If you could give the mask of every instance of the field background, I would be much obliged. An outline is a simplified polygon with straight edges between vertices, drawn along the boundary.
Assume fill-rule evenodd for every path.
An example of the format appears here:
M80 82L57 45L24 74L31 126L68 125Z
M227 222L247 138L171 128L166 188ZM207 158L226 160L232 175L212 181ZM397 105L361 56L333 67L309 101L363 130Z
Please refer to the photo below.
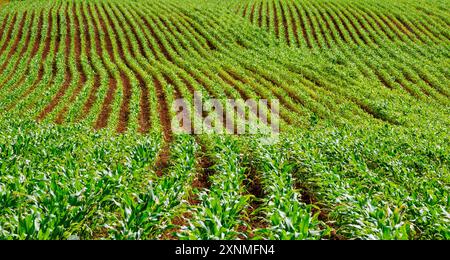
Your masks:
M0 9L0 239L398 239L450 239L450 5L448 0L423 1L325 0L309 1L287 0L188 0L151 1L62 0L58 1L11 1ZM169 124L176 112L171 109L172 100L183 98L191 105L194 91L202 92L204 98L237 99L280 99L280 143L263 145L253 136L217 135L176 135ZM219 119L215 121L216 127L232 133ZM216 113L197 115L217 118ZM245 118L236 117L239 125Z

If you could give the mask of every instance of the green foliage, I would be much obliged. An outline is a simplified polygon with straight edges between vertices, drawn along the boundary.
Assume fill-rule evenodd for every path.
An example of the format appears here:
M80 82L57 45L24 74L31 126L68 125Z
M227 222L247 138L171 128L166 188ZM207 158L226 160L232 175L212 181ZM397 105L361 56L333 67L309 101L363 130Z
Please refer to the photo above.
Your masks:
M220 0L153 0L149 1L119 0L11 1L0 8L0 233L0 239L332 239L450 239L450 138L449 134L450 120L450 44L448 0L425 1L347 0ZM261 145L257 136L205 136L175 135L169 126L175 113L171 108L173 100L183 98L192 105L195 92L201 92L204 99L217 98L224 106L232 99L278 99L280 103L281 134L279 144ZM240 125L245 119L233 114ZM219 114L213 111L209 116L219 118ZM191 117L197 111L189 107Z
M117 203L130 198L133 192L143 191L141 185L148 185L149 172L148 167L152 165L157 155L161 140L157 135L144 136L111 134L105 131L95 132L81 126L59 127L52 125L40 125L32 121L25 121L2 119L0 143L0 199L1 203L0 234L1 239L65 239L72 235L84 238L97 237L96 233L104 226L107 217L120 211Z

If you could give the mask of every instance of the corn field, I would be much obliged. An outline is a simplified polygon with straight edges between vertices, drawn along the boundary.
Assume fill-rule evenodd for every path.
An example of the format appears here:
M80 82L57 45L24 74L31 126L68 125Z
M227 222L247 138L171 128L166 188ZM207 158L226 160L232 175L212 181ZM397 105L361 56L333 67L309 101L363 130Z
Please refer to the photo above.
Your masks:
M391 1L383 0L202 0L86 0L26 1L0 3L0 239L274 239L278 240L329 239L450 239L450 2L446 0ZM251 135L232 135L217 111L197 115L195 109L188 112L191 118L218 118L217 126L231 135L176 134L170 124L177 113L171 105L178 99L193 104L195 93L201 93L205 99L234 100L279 100L280 140L275 144L264 144ZM236 115L237 122L245 122L245 116Z

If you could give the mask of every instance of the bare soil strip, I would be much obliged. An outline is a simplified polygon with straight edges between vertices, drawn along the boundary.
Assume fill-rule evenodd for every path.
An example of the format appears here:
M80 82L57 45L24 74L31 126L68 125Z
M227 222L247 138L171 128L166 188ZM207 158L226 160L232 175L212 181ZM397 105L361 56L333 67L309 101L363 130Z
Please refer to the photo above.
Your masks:
M64 50L66 70L65 71L65 78L62 87L58 91L55 97L51 101L39 115L37 119L42 120L50 113L54 110L66 93L70 86L72 81L73 76L69 66L70 51L71 41L71 26L69 22L68 10L68 6L66 6L65 14L66 22L66 32L67 34L65 38L65 50ZM51 74L56 75L56 71Z
M308 25L309 26L311 30L311 34L312 34L316 45L320 48L321 48L321 45L319 40L318 39L318 34L314 25L312 21L313 21L314 16L310 14L308 9L305 9L305 12Z
M354 44L358 45L358 42L354 35L350 29L347 22L340 16L339 15L339 14L335 12L333 11L330 15L330 12L332 11L328 10L327 11L333 22L334 21L336 16L339 21L341 25L343 25L345 30L352 40Z
M196 141L200 145L201 150L197 158L197 175L192 184L193 189L202 190L206 190L210 189L211 185L210 177L216 173L213 169L214 164L211 159L208 155L208 152L206 146L198 136L194 136ZM192 205L197 205L201 202L196 195L192 193L189 198L189 203Z
M132 94L131 88L131 84L129 78L122 71L120 76L122 82L123 90L123 98L119 116L119 122L117 128L117 132L122 133L126 131L129 120L130 110L130 102Z
M8 12L4 18L3 17L3 22L1 26L0 27L0 40L1 40L4 34L6 25L9 18L9 14L10 15Z
M156 42L160 50L166 59L172 63L174 63L174 61L161 41L157 35L155 31L145 17L144 19L141 15L141 18L144 23L146 27L150 32L152 36Z
M324 209L324 205L322 205L313 192L307 187L301 183L297 182L295 183L296 187L295 188L301 192L300 200L307 205L312 205L317 206L312 208L312 214L318 214L318 219L324 223L332 229L330 235L327 239L336 240L348 240L344 236L337 234L336 228L333 224L332 220L329 216L329 210ZM315 208L319 206L319 209Z
M288 7L288 11L290 18L290 24L291 24L296 45L294 46L300 47L300 42L299 37L297 24L294 17L294 14L291 7L289 5Z
M148 87L143 77L138 73L134 71L139 84L141 90L140 101L139 124L139 132L144 133L148 132L151 126L150 117L150 111L149 92ZM132 53L135 55L140 55L146 57L144 49L143 44L135 29L132 25L128 18L124 14L122 9L119 8L119 11L124 18L127 24L132 31L134 37L137 41L140 53L138 54ZM129 46L131 46L130 40L127 36Z
M33 48L32 48L30 57L28 58L25 72L19 80L16 85L12 87L12 90L14 90L20 86L22 85L31 69L30 66L31 60L35 57L40 45L42 36L41 37L42 29L42 25L44 21L44 16L43 12L41 12L38 23L36 33L36 38L34 42ZM13 102L8 106L6 110L9 111L16 106L17 102ZM53 5L50 11L50 13L53 8ZM0 85L0 90L3 86ZM32 29L30 26L30 33ZM27 40L30 41L30 39ZM8 81L3 81L6 82Z
M95 72L94 79L94 83L89 93L88 98L86 102L83 107L83 112L77 120L80 120L86 117L89 113L97 99L97 93L101 85L101 79L98 73L93 65L93 61L91 57L91 49L92 43L91 36L88 30L89 24L87 18L85 14L85 5L81 9L81 13L82 23L85 30L85 39L86 41L85 52L88 58L89 62L93 68ZM96 36L95 39L95 49L99 58L102 52L98 29L94 24L94 32Z
M53 5L48 14L48 26L43 50L41 58L42 61L38 70L38 74L37 78L29 88L20 96L19 100L23 100L31 94L36 88L42 80L44 75L44 63L47 57L50 52L51 42L51 37L53 29L53 15L52 17ZM59 36L60 26L59 28L60 22L59 16L57 13L57 37L55 45L55 52L56 54L59 47ZM41 34L37 37L40 41L36 40L33 49L33 57L36 55L40 47ZM18 102L14 102L8 109L12 109L16 106ZM53 58L52 65L55 66L55 58ZM58 14L59 12L61 6L58 6ZM52 83L53 77L52 75L50 83L51 81ZM25 74L22 80L25 80ZM42 30L42 23L41 25L40 25ZM26 74L28 74L29 68ZM30 58L30 63L32 58Z
M281 16L282 14L282 21L284 29L284 33L286 41L289 47L291 44L289 34L289 26L287 20L285 11L283 5L284 4L280 2Z
M109 87L105 98L103 102L101 111L99 115L95 124L95 128L98 129L106 127L108 123L112 109L111 105L114 100L115 94L117 90L117 86L118 82L110 70L108 69L110 79L109 82ZM114 55L114 52L110 35L105 23L101 16L97 5L94 5L94 9L99 20L100 24L101 30L105 35L105 40L106 50L113 63L116 63L116 59ZM96 44L99 44L99 39L100 35L98 34L100 30L95 25L96 40ZM100 52L100 57L104 58L102 55L102 49L101 45L97 45L97 52ZM90 16L93 17L92 11L89 12ZM122 83L125 84L124 80L121 76ZM120 71L122 77L122 71Z
M246 17L247 12L249 3L246 3L246 4L243 11L243 17Z
M94 128L97 129L105 128L107 125L110 116L111 110L111 105L114 99L115 94L117 89L117 81L116 79L112 77L109 81L109 87L105 98L102 105L101 111L99 115L95 124Z
M304 22L303 17L301 14L299 7L298 8L297 4L293 3L294 8L296 12L301 24L301 28L303 37L306 41L308 48L312 48L312 46L311 42L307 33L306 26Z
M72 10L72 14L74 14L75 32L74 34L75 58L77 70L80 77L76 87L74 91L71 95L68 103L64 105L64 108L60 112L57 117L55 121L58 125L59 124L63 123L64 119L69 108L73 103L81 91L87 80L87 78L83 70L81 62L81 55L82 49L81 42L80 21L79 23L78 15L76 15L76 5L73 5Z
M254 22L255 12L255 7L256 3L255 1L252 5L250 15L250 20L252 24Z
M132 95L132 88L129 76L125 74L126 73L121 69L120 76L122 82L123 92L122 102L120 111L119 116L119 120L117 128L117 132L124 133L127 129L128 124L129 120L130 110L130 106ZM113 36L118 40L119 36L117 29L114 24L109 14L105 9L105 5L102 5L102 9L106 15L108 25L113 31ZM127 67L133 71L133 73L137 75L138 73L130 68L132 67L127 63L127 59L125 58L124 49L119 40L118 43L118 47L119 55L120 59L124 62ZM131 47L131 43L129 40L127 36L128 43Z
M0 55L2 55L6 48L10 43L12 35L13 30L15 26L14 26L16 22L17 18L17 13L15 13L13 18L10 24L10 26L6 35L6 39L4 43L0 49Z
M272 7L274 15L274 25L276 37L279 38L279 26L278 15L275 1L272 2Z
M242 227L238 228L248 237L242 237L242 239L251 239L255 237L254 231L259 229L263 229L268 227L267 221L265 221L265 217L261 208L263 205L263 200L266 195L263 189L261 182L260 177L254 167L248 166L249 170L247 174L247 178L244 180L244 184L246 187L247 193L253 197L250 203L250 206L246 213L249 219L248 224L249 222L249 227Z
M9 74L4 80L0 81L0 89L2 89L4 85L5 84L11 80L17 71L18 66L21 62L21 57L23 57L29 47L32 34L32 30L33 28L31 23L28 28L25 40L25 42L15 63ZM1 68L0 67L0 72L4 71L8 64L10 59L13 54L17 49L17 45L9 52L8 57L9 58L5 60ZM23 83L23 79L26 77L27 73L23 75L22 76L12 89L15 89ZM31 21L34 21L35 17L35 13L33 12L31 19ZM26 66L28 66L31 58L27 58Z
M263 8L263 2L261 2L259 6L258 13L258 26L261 27L262 27L262 21L263 17L261 16L263 16L262 12Z
M166 100L164 92L163 87L160 82L156 76L154 76L153 79L155 90L157 97L159 106L158 108L160 117L160 121L162 126L165 143L158 157L157 161L155 165L156 169L157 176L161 176L164 174L164 170L169 166L170 152L170 143L172 142L173 138L171 127L170 112Z

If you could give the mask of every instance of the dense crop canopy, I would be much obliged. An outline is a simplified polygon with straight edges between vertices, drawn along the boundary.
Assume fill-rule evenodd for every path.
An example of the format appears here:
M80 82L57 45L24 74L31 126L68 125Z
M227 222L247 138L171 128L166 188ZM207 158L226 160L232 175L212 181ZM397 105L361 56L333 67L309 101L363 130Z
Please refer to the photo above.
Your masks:
M143 0L59 0L55 1L14 1L0 6L0 239L279 239L450 239L450 14L449 1L325 0ZM205 100L215 98L225 107L233 100L279 100L280 136L279 143L261 144L255 136L176 134L171 125L176 112L171 104L180 99L192 105L198 92ZM232 133L217 111L201 113L189 105L189 118L195 125L206 118L214 118L219 129ZM253 112L241 115L226 110L241 125Z

